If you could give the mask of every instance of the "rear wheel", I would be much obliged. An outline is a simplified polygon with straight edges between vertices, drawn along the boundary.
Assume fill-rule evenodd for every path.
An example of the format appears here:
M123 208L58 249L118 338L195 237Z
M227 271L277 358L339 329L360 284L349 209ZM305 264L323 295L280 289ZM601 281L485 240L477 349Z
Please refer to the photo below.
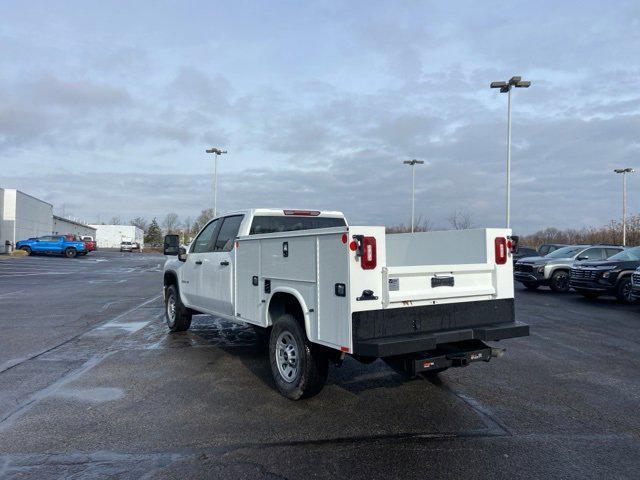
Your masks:
M632 303L633 301L631 297L632 290L631 281L630 277L628 276L620 280L617 287L616 296L619 301L626 303Z
M553 273L550 280L550 287L554 292L561 293L565 293L569 291L569 273L565 270L560 270Z
M526 282L522 284L528 289L531 290L535 290L540 286L536 283L530 282Z
M182 304L178 291L175 285L171 285L167 288L165 302L165 317L168 327L171 332L177 332L189 330L192 318L192 314L190 310Z
M328 357L320 348L308 341L304 330L296 319L291 315L285 313L275 323L271 331L269 343L269 355L272 374L277 388L282 395L293 400L312 397L321 391L326 381L328 374Z
M76 249L72 248L66 248L64 252L64 256L68 258L72 258L76 257L77 253Z

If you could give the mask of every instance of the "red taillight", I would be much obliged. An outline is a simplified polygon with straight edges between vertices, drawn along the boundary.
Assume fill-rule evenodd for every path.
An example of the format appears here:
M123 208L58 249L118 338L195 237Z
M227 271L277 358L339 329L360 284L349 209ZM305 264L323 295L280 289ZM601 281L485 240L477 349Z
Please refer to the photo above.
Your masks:
M376 241L375 237L369 237L365 236L362 237L361 252L361 267L366 270L371 269L375 269L377 264L377 254Z
M496 264L505 264L507 260L507 242L506 238L502 237L497 237L495 240L495 260Z

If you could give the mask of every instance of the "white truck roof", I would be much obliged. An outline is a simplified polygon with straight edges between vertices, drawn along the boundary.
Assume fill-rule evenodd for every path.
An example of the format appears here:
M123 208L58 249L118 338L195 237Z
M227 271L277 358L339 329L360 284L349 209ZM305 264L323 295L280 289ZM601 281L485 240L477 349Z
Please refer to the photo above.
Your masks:
M309 211L314 214L310 216L316 216L334 218L345 218L344 214L339 211L318 210L310 209L284 208L276 209L278 208L256 208L252 209L246 209L227 212L224 213L225 216L235 214L243 214L251 216L275 216L298 215L309 215Z

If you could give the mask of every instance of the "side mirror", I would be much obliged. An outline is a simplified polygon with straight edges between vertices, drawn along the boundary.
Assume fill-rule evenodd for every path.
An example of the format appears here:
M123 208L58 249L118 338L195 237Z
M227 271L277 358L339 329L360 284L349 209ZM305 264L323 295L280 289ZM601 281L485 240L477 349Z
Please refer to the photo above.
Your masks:
M584 260L588 260L589 258L589 256L585 255L580 255L582 256L578 256L576 260L580 261Z
M164 255L178 255L180 246L179 237L178 235L165 235L164 240L163 251Z
M187 258L187 251L185 247L179 247L178 258L179 261L186 262Z

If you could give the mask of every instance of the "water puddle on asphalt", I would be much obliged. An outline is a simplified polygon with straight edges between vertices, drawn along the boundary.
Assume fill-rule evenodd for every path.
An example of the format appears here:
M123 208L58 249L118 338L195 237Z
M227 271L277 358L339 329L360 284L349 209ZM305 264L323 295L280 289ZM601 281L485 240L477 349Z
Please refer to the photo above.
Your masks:
M53 396L68 398L89 402L99 403L118 400L124 397L124 391L119 388L95 387L97 388L79 389L61 389L55 392Z

